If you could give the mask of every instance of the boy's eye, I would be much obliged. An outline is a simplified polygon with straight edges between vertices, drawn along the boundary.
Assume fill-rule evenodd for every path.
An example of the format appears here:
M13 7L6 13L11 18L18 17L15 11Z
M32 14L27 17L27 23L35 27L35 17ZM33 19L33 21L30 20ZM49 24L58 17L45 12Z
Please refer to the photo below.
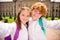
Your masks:
M29 17L29 15L26 16Z
M39 14L38 12L37 14Z

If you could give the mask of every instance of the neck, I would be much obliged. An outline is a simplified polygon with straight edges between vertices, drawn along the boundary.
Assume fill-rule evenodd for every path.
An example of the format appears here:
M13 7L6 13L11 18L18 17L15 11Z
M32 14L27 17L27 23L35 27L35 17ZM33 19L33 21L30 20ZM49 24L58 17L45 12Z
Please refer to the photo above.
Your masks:
M33 20L32 18L33 21L37 21L38 19Z
M27 29L27 24L26 23L21 23L26 27Z

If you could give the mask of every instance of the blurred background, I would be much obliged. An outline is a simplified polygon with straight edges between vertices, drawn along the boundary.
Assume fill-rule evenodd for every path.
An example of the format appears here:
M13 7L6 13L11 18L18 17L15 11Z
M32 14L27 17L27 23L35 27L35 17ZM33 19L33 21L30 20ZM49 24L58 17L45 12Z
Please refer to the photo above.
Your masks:
M37 2L40 2L45 3L48 9L48 14L47 12L46 19L49 20L59 20L60 18L60 0L0 0L0 21L2 18L2 22L3 21L7 22L5 21L12 22L15 20L17 12L18 12L19 8L20 7L24 6L31 7L31 5Z

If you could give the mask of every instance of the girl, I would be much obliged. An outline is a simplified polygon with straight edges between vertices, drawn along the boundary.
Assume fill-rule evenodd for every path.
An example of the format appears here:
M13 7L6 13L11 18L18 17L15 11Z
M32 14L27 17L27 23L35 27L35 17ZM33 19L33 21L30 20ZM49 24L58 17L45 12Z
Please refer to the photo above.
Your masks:
M17 15L17 17L15 21L16 22L10 23L12 24L8 23L1 23L0 21L0 38L4 38L6 40L28 40L28 33L27 29L29 25L28 26L28 22L30 15L30 9L27 7L21 7Z
M47 13L47 9L46 5L42 4L44 3L39 2L34 4L33 4L31 8L31 17L33 18L30 19L28 31L29 31L29 40L47 40L46 37L46 27L50 27L58 29L60 29L60 20L56 21L47 21L43 18L46 14Z

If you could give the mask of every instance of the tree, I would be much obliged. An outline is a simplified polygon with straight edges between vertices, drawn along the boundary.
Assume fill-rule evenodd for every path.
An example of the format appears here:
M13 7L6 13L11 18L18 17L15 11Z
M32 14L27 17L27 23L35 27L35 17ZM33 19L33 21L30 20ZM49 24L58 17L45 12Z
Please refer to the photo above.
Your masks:
M0 12L0 22L2 20L2 16Z

